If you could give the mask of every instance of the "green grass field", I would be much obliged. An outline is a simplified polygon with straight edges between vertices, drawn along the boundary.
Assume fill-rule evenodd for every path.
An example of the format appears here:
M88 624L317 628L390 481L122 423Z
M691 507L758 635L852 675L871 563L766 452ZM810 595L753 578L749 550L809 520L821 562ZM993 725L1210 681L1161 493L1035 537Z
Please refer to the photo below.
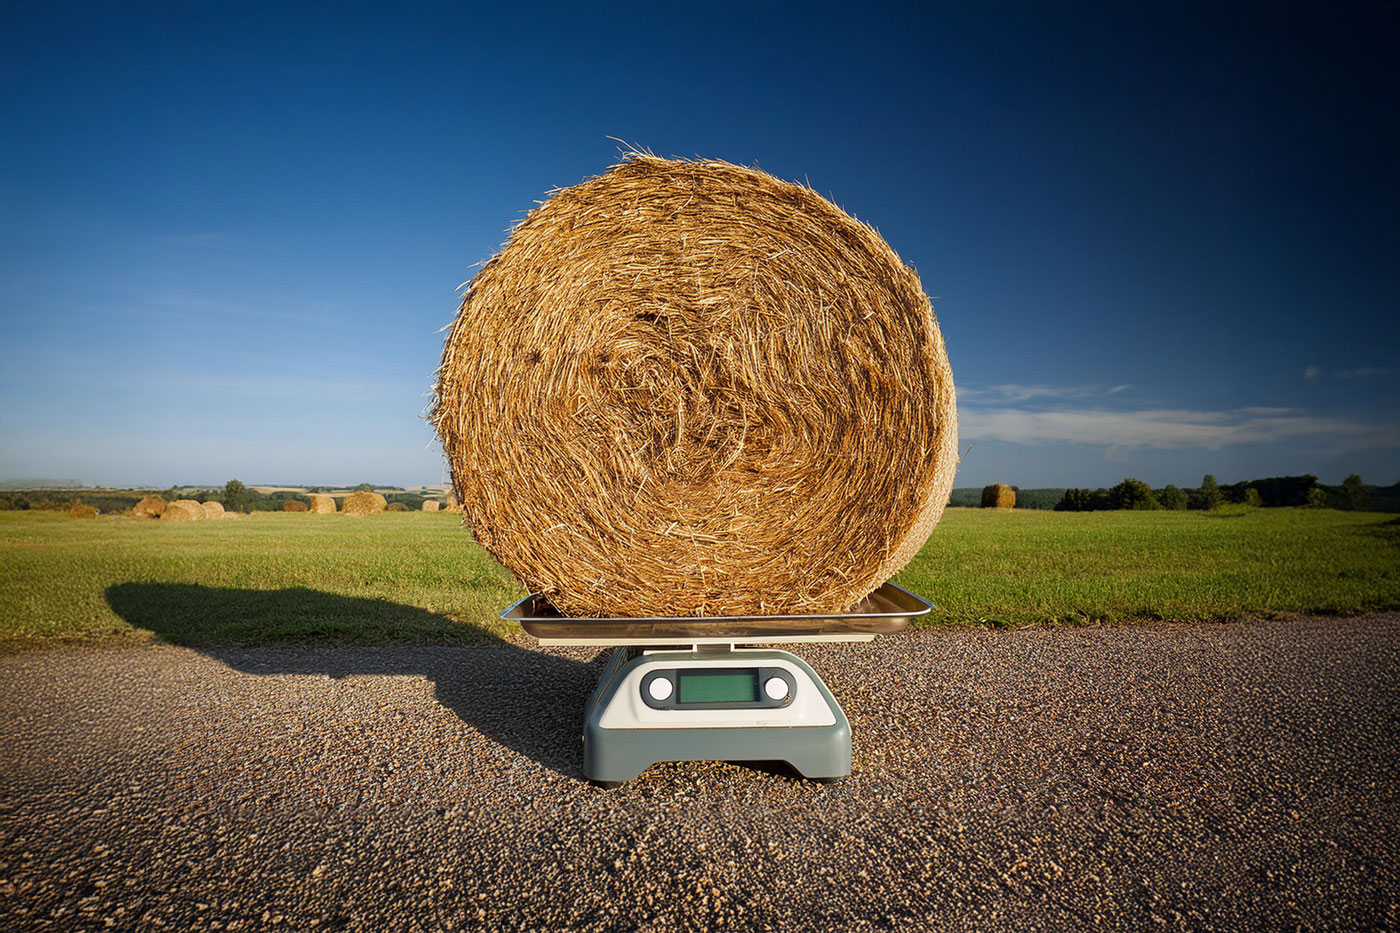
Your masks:
M475 544L452 515L391 513L362 518L266 512L228 522L166 523L112 515L84 521L51 512L0 512L0 647L11 649L68 643L138 643L154 639L194 645L243 642L468 643L515 634L495 614L524 593L511 577ZM1400 527L1390 515L1323 510L1227 508L1218 512L1119 512L1071 513L951 509L923 551L895 581L937 604L927 624L1025 625L1165 619L1203 620L1302 613L1343 613L1400 608Z

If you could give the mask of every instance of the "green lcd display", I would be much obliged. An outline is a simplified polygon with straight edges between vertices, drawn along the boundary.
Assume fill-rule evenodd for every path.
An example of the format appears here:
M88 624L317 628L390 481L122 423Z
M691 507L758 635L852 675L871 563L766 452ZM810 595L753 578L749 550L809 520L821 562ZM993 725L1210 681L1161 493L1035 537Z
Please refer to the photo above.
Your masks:
M758 676L756 671L729 671L679 670L678 675L678 699L681 704L694 703L752 703L758 700Z

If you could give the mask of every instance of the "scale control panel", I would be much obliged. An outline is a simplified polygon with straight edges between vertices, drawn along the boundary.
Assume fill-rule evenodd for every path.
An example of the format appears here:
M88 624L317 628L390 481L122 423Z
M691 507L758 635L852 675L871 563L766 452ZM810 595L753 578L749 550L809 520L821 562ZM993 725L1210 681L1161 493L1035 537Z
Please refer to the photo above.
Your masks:
M837 720L812 675L793 659L776 656L781 652L763 652L763 657L745 658L745 652L716 652L714 658L668 651L640 656L612 674L613 686L599 715L599 726L604 729L713 728L793 726L831 726Z
M652 708L659 710L701 709L769 709L790 706L797 688L796 680L790 672L780 667L678 667L651 671L642 677L640 685L642 701Z

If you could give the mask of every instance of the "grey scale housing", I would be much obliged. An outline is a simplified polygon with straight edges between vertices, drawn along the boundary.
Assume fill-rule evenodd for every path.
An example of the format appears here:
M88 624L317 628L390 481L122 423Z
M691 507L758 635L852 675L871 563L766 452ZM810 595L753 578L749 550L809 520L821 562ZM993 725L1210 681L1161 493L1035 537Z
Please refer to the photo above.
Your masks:
M587 706L583 732L584 776L597 783L612 784L633 780L652 764L668 761L703 760L744 761L784 760L809 779L834 781L851 773L851 736L849 723L839 704L813 669L801 659L785 651L747 650L724 654L739 657L735 663L749 664L782 659L796 665L807 673L833 713L836 722L828 726L761 726L670 729L604 729L600 724L601 715L633 668L706 656L705 652L666 652L641 655L638 648L616 648Z

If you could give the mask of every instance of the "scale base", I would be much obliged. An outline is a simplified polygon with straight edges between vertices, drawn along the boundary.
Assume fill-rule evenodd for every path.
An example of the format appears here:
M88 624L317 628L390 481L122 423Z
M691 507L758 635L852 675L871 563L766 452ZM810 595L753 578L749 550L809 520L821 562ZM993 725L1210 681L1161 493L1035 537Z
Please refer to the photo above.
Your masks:
M605 787L636 779L649 765L670 761L710 760L733 761L785 761L807 779L832 782L851 773L851 735L849 722L834 697L811 667L788 651L736 649L649 652L628 645L615 651L588 705L583 731L584 777ZM792 691L781 703L760 697L754 708L729 708L715 702L694 710L679 702L660 703L641 694L652 679L680 671L765 671L787 679Z

